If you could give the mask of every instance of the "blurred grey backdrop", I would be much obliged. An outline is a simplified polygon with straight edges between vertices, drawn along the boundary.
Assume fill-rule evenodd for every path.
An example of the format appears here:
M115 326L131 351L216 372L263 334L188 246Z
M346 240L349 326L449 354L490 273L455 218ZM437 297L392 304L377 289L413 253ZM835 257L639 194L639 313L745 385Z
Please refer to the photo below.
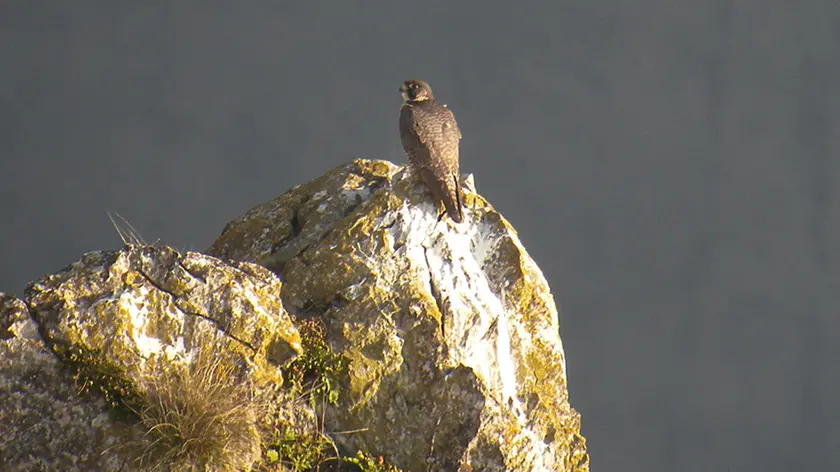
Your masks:
M838 311L840 218L840 2L775 0L547 2L541 6L524 2L375 1L361 2L36 2L0 1L0 289L20 295L28 281L67 265L88 250L120 247L105 210L124 215L146 238L197 251L210 245L228 219L358 156L405 162L397 134L400 82L406 78L424 78L456 113L463 132L462 170L474 173L479 191L510 219L548 278L562 308L561 327L567 354L572 405L581 412L594 471L745 471L840 470L840 352Z

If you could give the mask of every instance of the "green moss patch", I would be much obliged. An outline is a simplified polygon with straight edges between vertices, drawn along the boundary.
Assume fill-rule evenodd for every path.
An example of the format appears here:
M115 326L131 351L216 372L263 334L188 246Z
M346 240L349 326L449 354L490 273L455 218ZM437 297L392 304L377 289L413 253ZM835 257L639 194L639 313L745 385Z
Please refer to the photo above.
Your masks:
M306 395L309 399L310 404L314 409L319 399L335 405L339 397L339 387L338 376L346 373L349 361L346 357L334 353L326 343L324 326L322 320L312 318L301 321L298 325L303 353L293 360L284 371L284 385L288 385L291 394Z

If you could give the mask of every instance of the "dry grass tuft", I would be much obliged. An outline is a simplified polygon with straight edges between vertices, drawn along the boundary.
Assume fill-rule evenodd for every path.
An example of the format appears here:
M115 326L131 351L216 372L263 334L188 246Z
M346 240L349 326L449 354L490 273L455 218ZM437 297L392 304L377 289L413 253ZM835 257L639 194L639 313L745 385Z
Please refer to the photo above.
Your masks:
M143 407L136 412L146 430L144 446L137 461L141 468L149 470L207 471L248 470L259 457L260 439L255 424L255 407L248 384L239 380L234 363L214 356L213 352L206 348L201 350L189 367L177 369L172 366L148 379Z
M110 212L106 212L110 220L112 225L118 234L124 245L138 245L143 246L147 245L145 240L129 221L117 213L111 214ZM115 220L114 215L121 221L118 222Z

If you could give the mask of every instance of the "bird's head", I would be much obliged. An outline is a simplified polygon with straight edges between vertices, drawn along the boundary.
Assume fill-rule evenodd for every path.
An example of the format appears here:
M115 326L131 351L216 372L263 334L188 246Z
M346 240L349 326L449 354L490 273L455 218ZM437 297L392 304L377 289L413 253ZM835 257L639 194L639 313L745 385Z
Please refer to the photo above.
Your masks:
M426 100L433 100L434 98L431 87L426 82L419 80L406 80L400 88L400 91L404 101L408 103L411 102L420 102Z

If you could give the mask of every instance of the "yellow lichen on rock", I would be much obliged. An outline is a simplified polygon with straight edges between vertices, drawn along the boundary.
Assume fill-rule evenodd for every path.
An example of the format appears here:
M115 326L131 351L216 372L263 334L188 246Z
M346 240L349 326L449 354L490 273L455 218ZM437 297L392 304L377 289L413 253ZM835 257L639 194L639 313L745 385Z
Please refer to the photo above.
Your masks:
M119 457L135 465L153 456L166 458L177 468L208 467L201 457L211 457L217 468L275 470L287 460L316 465L338 454L359 459L353 464L379 470L587 471L588 457L578 414L569 403L558 313L547 283L507 220L476 192L471 177L464 178L464 221L457 224L445 216L426 188L402 168L384 161L356 160L254 208L227 224L207 254L180 253L168 247L129 245L119 251L89 253L64 270L31 284L22 303L0 299L7 312L0 319L0 349L30 346L19 358L50 357L46 348L73 367L78 382L105 392L105 400L130 409L141 419L142 428L127 427L122 443L143 445L146 436L164 449L150 448L139 460L118 447L110 449L100 463ZM30 333L30 340L20 340L17 333Z
M338 446L348 451L361 449L381 455L410 470L454 470L467 465L479 470L569 470L567 458L581 452L579 415L570 407L566 390L565 367L556 308L544 278L519 241L512 226L470 187L465 193L466 221L459 225L437 218L440 210L420 184L391 164L360 160L334 169L310 184L293 189L280 199L296 204L292 226L298 229L289 240L274 240L270 232L234 241L253 214L268 215L276 203L268 202L228 225L210 252L247 260L254 252L246 247L272 247L259 261L283 277L283 304L295 314L322 319L330 346L349 361L338 405L325 410L330 428L360 432L335 438ZM289 213L277 212L274 218L281 220Z

